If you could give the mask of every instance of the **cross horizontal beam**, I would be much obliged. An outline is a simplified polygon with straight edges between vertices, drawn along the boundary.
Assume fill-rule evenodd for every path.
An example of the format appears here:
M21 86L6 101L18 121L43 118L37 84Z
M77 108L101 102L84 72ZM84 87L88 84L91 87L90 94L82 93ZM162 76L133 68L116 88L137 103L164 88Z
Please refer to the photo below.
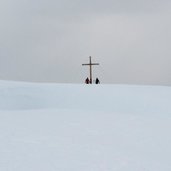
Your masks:
M99 63L91 63L87 64L82 64L83 66L88 65L99 65Z

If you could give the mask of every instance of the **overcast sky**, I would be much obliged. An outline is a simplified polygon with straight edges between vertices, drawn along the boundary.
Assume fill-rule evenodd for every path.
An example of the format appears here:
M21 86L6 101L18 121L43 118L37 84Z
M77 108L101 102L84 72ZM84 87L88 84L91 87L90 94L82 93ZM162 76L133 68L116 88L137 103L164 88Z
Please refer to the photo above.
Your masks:
M45 82L74 83L84 83L85 78L89 75L88 71L88 67L81 66L82 63L87 63L90 55L94 62L99 62L101 66L95 66L93 70L94 78L99 77L102 83L118 83L141 84L150 84L171 85L171 0L101 0L43 0L0 0L0 79Z

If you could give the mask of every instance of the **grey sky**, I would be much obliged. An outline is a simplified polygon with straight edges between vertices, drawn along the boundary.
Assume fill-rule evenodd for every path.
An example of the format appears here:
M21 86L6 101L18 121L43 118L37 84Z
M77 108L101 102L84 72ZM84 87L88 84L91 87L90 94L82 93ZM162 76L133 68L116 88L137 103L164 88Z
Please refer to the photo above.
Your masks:
M102 65L94 67L94 77L98 76L102 83L119 83L142 84L152 84L171 85L171 30L171 4L170 0L113 0L107 0L103 1L95 0L89 0L85 1L77 0L70 1L66 0L0 0L0 79L6 79L30 81L43 81L73 83L82 83L88 75L88 68L80 65L88 61L88 57L91 55L94 61Z

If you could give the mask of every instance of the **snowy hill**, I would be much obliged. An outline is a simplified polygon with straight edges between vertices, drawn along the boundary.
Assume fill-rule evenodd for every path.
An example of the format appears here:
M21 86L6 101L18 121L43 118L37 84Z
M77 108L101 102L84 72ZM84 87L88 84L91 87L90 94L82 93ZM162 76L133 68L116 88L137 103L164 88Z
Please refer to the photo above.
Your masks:
M171 166L170 162L171 154L171 138L170 134L171 126L171 87L157 86L106 85L90 85L58 84L43 84L0 81L0 171L50 171L55 170L62 171L171 171Z

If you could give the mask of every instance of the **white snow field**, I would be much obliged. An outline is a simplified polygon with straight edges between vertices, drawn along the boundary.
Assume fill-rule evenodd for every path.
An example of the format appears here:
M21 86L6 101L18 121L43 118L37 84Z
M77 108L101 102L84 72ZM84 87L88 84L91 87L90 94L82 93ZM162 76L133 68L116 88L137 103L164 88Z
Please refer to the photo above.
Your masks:
M55 84L27 83L4 81L0 81L0 171L171 171L171 87L161 86L146 86L124 85L93 85Z

